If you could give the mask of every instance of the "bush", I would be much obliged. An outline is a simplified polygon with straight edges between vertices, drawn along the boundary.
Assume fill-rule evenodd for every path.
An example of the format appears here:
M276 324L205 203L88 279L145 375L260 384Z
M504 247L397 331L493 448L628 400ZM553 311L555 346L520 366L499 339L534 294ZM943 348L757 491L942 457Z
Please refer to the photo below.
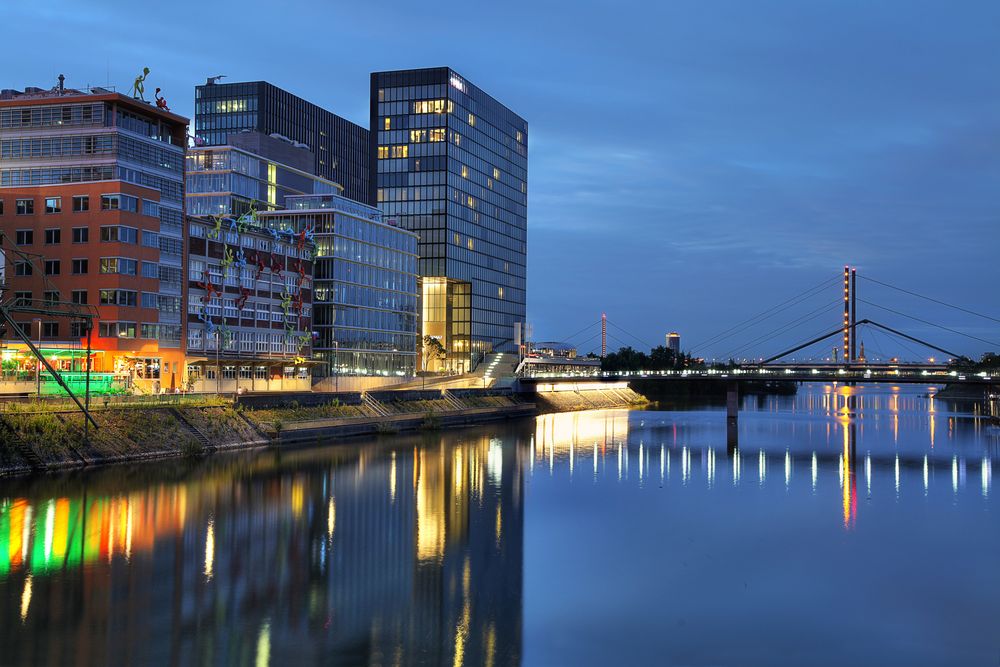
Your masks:
M421 429L426 430L438 430L440 427L440 418L432 411L426 412L426 414L421 425Z
M393 434L398 433L398 428L394 423L385 421L380 421L376 423L376 433L381 434Z

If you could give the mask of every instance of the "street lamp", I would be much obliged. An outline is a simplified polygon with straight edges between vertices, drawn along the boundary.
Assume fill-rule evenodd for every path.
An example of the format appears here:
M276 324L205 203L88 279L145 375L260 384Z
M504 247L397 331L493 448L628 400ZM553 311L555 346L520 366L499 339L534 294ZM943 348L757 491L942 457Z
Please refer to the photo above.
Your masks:
M36 396L40 399L40 376L42 368L42 363L40 358L36 360ZM42 329L42 320L39 318L33 318L32 322L38 322L37 345L40 356L42 353L41 347Z

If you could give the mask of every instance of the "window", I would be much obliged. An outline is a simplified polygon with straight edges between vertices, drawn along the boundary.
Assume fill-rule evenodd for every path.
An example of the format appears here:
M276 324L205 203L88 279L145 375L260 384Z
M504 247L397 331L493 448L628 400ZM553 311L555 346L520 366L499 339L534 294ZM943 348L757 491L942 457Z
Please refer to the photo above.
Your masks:
M471 126L475 126L475 122L476 120L475 116L471 113L469 113L468 116L468 124Z
M56 322L42 322L42 337L54 338L59 336L59 324Z
M101 337L118 338L136 338L136 324L133 322L105 322L103 321L99 323L98 334Z
M34 212L34 199L16 199L16 215L32 215Z
M44 271L46 275L60 275L60 260L45 260Z
M43 297L44 301L48 304L56 303L60 301L60 295L58 291L43 291Z
M70 323L70 338L83 338L87 336L87 324L83 322L75 321Z
M16 245L31 245L33 242L33 230L17 230L15 239Z
M159 274L158 265L152 262L142 262L142 277L147 278L159 278Z
M23 261L16 261L15 264L15 276L29 276L33 274L33 270L32 266L29 262Z
M81 196L73 196L73 212L85 212L89 210L89 196L83 195Z
M57 228L51 229L45 229L45 244L50 245L55 244L59 244L61 241L61 230Z
M100 305L111 305L125 307L136 307L137 292L128 290L102 289L99 291Z
M135 228L120 226L102 226L100 230L102 242L117 242L134 244L138 242L138 233Z
M143 230L142 235L142 245L146 247L159 248L160 242L158 233L153 231Z
M117 210L132 212L137 212L138 208L138 198L123 194L101 194L101 209L106 211Z
M89 228L85 227L78 227L72 229L73 235L73 243L87 243L89 240Z
M4 203L2 199L0 199L0 215L3 215L4 211L4 207L3 205Z
M84 258L72 259L72 274L77 275L88 274L88 259Z
M136 275L137 265L137 260L117 257L100 258L100 273L107 274Z
M73 290L71 293L71 299L72 303L77 304L88 304L88 294L87 290Z
M61 213L62 208L61 197L47 197L45 200L45 213L50 214Z
M160 207L159 202L143 199L142 214L148 216L159 218L160 216Z
M31 291L16 291L14 294L14 306L23 306L30 305L33 298L33 295Z

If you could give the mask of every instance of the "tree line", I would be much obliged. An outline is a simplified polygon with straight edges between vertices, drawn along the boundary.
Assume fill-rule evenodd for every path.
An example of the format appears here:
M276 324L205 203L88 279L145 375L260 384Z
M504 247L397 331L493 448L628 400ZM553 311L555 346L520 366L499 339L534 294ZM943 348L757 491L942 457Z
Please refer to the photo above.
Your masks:
M636 371L677 370L697 368L704 368L704 361L692 358L690 354L682 352L678 354L666 346L659 346L654 348L648 353L627 346L621 348L616 352L609 352L601 361L601 371Z

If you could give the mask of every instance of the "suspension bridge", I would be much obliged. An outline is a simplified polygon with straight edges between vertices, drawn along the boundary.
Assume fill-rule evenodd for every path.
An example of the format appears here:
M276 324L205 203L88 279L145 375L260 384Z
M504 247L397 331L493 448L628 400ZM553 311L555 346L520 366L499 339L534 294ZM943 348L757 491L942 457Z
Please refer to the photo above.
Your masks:
M859 279L885 290L926 301L1000 326L1000 318L858 274L855 268L845 267L842 275L828 278L692 346L687 353L708 368L704 370L639 370L599 372L595 365L577 370L565 368L549 373L544 364L522 364L521 375L627 377L702 378L752 374L800 380L804 377L819 380L839 378L925 382L930 378L946 376L954 381L980 382L989 379L981 374L963 373L958 369L972 363L970 356L929 340L924 331L938 331L1000 349L1000 343L963 330L902 311L897 303L890 305L859 296ZM604 316L564 339L581 351L607 358L609 341L624 348L655 347ZM818 321L827 323L821 330L802 336L804 326ZM919 324L919 336L905 330L914 322ZM795 343L767 349L782 340ZM868 316L858 317L862 303Z
M519 381L527 391L577 391L588 387L643 380L720 383L726 392L728 435L731 445L736 443L740 384L748 381L769 383L810 382L973 385L986 395L998 393L1000 372L972 370L972 358L907 332L895 320L900 317L1000 349L1000 344L951 326L939 324L859 296L857 270L845 266L843 274L813 286L701 342L691 350L708 349L727 342L731 349L709 365L700 363L686 368L666 369L601 370L595 363L575 365L566 360L555 360L551 363L523 363L518 367ZM590 334L583 346L599 338L601 358L606 358L608 338L624 347L631 347L630 340L653 347L604 317L569 338ZM999 318L870 278L871 284L935 303L961 313L1000 324ZM825 317L829 319L822 330L799 339L795 344L756 356L746 354L781 339L788 340L799 334L800 327ZM879 313L893 315L891 325L871 317L858 318L859 302ZM778 316L804 306L810 310L774 327L773 322ZM876 350L866 351L862 336L867 337ZM836 300L829 302L831 288L838 290ZM811 302L817 298L824 302L817 308ZM766 323L767 330L760 334L758 327ZM929 351L929 356L916 351L918 347Z

